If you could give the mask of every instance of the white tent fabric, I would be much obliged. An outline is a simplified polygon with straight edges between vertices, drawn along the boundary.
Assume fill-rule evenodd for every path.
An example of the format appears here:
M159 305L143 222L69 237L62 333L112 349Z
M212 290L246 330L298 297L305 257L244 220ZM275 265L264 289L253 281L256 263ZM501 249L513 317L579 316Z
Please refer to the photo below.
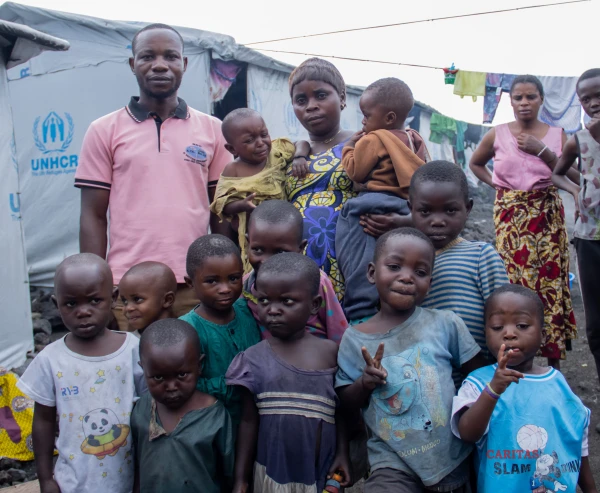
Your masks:
M0 268L2 283L0 283L0 311L2 315L2 323L0 327L0 366L11 368L19 366L24 362L27 352L33 349L29 288L23 241L16 157L13 152L13 138L6 72L5 64L0 59L0 113L2 120L0 127L0 167L3 177L0 182L0 251L2 257Z
M14 66L46 49L67 49L69 44L62 40L50 37L27 27L0 21L0 46L11 48L7 61L0 54L0 113L2 120L0 127L0 168L2 175L0 182L0 280L0 312L2 316L2 322L0 326L0 366L10 369L22 365L25 361L27 352L33 349L33 339L29 290L29 284L24 245L22 216L17 157L13 132L13 117L9 96L6 63Z

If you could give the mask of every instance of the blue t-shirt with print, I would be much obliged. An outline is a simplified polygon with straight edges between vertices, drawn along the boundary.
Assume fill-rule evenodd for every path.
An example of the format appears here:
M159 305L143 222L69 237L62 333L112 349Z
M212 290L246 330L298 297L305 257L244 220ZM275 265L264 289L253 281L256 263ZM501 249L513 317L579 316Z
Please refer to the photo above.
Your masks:
M437 484L463 462L472 450L472 446L461 441L452 434L450 420L455 388L451 372L473 358L481 350L458 315L446 310L423 309L418 306L412 316L400 325L385 333L365 334L352 325L346 330L339 349L336 388L351 384L362 375L365 363L360 350L364 346L373 356L381 342L385 345L382 365L388 373L386 384L375 389L363 414L369 430L368 452L371 469L390 468L416 475L427 486Z

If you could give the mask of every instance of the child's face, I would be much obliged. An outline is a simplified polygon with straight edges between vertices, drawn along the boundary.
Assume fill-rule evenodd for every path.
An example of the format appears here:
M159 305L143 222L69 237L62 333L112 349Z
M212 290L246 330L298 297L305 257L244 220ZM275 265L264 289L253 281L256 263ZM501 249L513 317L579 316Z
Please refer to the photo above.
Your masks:
M600 118L600 77L593 77L582 81L578 84L577 91L581 104L586 114L591 118Z
M221 312L229 312L234 302L240 297L242 290L242 283L243 269L242 262L239 256L233 255L207 257L196 271L193 279L185 278L187 283L193 288L197 297L203 305L216 311Z
M84 339L92 339L107 327L112 315L111 311L117 294L113 292L112 280L98 265L71 265L64 268L55 287L55 294L54 299L64 324L74 336Z
M270 331L271 335L280 339L287 339L301 337L304 333L307 322L310 316L318 312L321 302L321 296L312 296L310 290L301 274L293 272L286 275L275 275L269 272L264 273L259 272L256 283L258 304L258 314L262 325Z
M467 204L458 184L450 182L431 182L425 181L416 183L412 191L410 206L415 227L431 239L436 249L443 248L456 238L463 230L473 204L471 199Z
M248 231L248 260L257 274L261 264L275 254L289 252L302 253L306 244L305 240L298 242L299 235L296 226L293 224L282 223L278 224L269 224L264 221L257 220L251 222Z
M233 125L232 132L233 136L229 145L231 147L230 152L245 162L258 165L264 163L270 153L271 147L271 139L268 130L264 121L259 115L247 117L238 122Z
M515 293L503 293L493 298L486 314L486 339L487 345L492 355L497 358L502 344L506 345L506 351L512 349L512 355L508 363L509 367L520 368L532 362L542 342L542 327L539 314L533 302L527 298Z
M369 265L368 276L369 282L375 285L379 294L382 310L385 304L391 311L402 312L411 310L422 302L426 295L431 283L434 253L429 245L422 239L411 236L395 236L388 239L381 252L376 262Z
M376 130L389 128L396 120L396 116L394 112L385 110L387 109L377 101L372 91L367 91L360 97L359 104L362 114L363 112L362 129L363 132L368 133Z
M200 358L191 341L184 340L179 344L169 347L157 347L147 344L144 348L141 364L143 369L149 392L155 400L170 409L177 409L187 402L195 391L198 378L201 372L200 367Z
M128 323L128 330L143 330L152 323L160 319L168 310L172 306L174 299L174 293L170 292L165 292L162 281L151 275L145 275L142 273L131 273L122 278L119 284L119 294L123 307L123 313Z

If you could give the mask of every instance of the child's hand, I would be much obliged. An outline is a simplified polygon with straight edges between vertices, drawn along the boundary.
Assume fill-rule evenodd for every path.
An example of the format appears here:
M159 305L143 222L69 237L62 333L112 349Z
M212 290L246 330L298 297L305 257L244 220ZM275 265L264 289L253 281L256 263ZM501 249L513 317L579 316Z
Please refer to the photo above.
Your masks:
M354 146L365 134L362 130L357 132L351 136L347 143L347 145L351 145Z
M61 493L61 491L57 483L54 479L48 479L50 480L40 481L40 489L41 493Z
M498 366L490 383L492 390L498 394L503 394L511 383L518 383L521 378L524 378L524 374L517 371L507 368L507 364L512 356L512 350L505 352L506 345L502 344L499 351L497 360Z
M350 486L352 477L351 472L351 468L350 459L346 453L336 454L329 470L328 479L331 478L334 473L336 473L342 476L342 480L340 481L340 485L345 488Z
M233 493L247 493L249 490L248 483L246 483L236 482L233 487L232 492Z
M600 119L598 118L593 118L588 122L586 123L586 127L592 136L596 141L600 140Z
M366 348L362 347L361 351L366 364L361 378L362 380L362 385L366 388L371 391L377 386L386 384L387 372L382 366L381 362L384 352L384 343L380 343L374 358L372 358Z
M533 136L528 134L519 134L516 140L518 145L518 149L529 154L537 156L541 152L545 145L539 140Z
M240 208L242 212L244 212L251 213L256 207L256 205L251 201L255 198L256 194L252 193L242 200L240 200Z
M302 179L305 178L309 171L308 163L305 157L300 156L298 157L294 157L292 164L292 176Z

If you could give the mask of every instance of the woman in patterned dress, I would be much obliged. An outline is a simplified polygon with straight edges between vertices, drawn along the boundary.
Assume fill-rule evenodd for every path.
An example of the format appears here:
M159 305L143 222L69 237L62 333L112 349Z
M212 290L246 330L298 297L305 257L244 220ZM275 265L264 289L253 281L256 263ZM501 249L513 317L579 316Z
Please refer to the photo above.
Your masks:
M537 292L544 304L544 336L540 355L547 357L549 365L559 369L559 363L577 334L569 287L569 253L562 201L550 177L561 153L566 137L562 129L549 126L537 119L544 97L543 86L535 76L516 76L510 91L511 103L517 121L497 126L485 135L471 159L470 168L479 179L497 190L494 211L497 249L503 260L511 283L523 285ZM485 165L494 158L493 175ZM573 170L569 177L577 180L577 172Z
M289 85L295 115L309 134L311 149L305 163L297 160L287 169L286 192L289 200L304 216L304 236L308 241L306 252L330 278L339 301L343 300L344 280L337 263L335 247L335 231L339 213L347 199L355 196L352 183L341 165L342 148L352 135L352 131L342 130L340 123L342 110L346 107L346 88L342 76L333 64L319 58L312 58L305 61L290 74ZM366 232L376 237L397 226L400 216L396 214L364 216L363 221Z

